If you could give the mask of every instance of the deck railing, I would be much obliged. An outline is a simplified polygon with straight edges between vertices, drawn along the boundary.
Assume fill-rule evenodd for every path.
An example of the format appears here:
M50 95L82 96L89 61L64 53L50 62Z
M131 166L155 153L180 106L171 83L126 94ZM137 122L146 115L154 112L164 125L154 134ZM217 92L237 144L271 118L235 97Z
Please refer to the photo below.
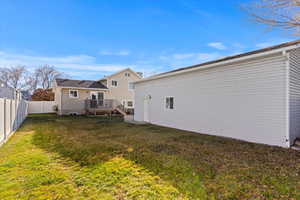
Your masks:
M89 99L85 100L85 105L86 109L114 109L115 107L114 102L115 101L111 99L95 100L94 100Z
M117 110L122 113L127 113L129 112L118 100L112 99L94 100L89 99L85 100L85 107L87 111L90 111L94 112L104 110Z

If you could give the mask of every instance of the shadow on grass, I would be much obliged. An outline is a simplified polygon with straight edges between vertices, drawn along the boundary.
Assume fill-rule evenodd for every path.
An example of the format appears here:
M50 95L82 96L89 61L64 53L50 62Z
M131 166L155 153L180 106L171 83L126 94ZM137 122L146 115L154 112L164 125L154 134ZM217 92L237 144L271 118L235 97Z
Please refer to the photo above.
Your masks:
M67 117L45 116L32 116L26 121L31 123L35 132L33 139L33 143L44 150L57 153L62 156L75 162L84 167L92 167L106 162L116 157L122 157L144 167L156 175L169 182L181 192L193 199L202 198L207 195L219 199L243 199L262 196L266 198L286 197L290 198L299 195L297 188L299 184L299 170L300 154L294 151L280 148L254 144L223 138L198 134L152 125L134 125L123 123L120 118L109 119L102 117Z

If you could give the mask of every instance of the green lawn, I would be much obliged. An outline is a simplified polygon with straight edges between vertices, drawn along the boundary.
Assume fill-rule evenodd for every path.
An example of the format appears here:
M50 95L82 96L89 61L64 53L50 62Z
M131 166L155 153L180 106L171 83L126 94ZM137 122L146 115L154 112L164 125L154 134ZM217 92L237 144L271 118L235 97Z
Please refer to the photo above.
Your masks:
M124 123L116 118L110 121L105 118L97 117L59 117L48 115L36 115L28 118L24 124L14 136L5 145L0 148L0 199L57 199L191 199L300 199L300 152L286 149L248 143L219 137L209 136L151 125L133 125Z

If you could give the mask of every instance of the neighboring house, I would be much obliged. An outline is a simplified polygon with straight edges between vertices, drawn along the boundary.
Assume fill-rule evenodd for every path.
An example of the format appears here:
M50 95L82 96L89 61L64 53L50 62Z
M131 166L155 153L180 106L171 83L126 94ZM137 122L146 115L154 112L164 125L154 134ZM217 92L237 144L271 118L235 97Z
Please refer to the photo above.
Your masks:
M132 70L129 68L123 70L106 77L103 78L99 81L102 83L108 88L107 97L108 99L112 99L116 100L125 107L126 110L129 110L134 109L134 95L133 82L137 81L142 79L142 75L141 73L137 73Z
M300 40L286 43L268 48L233 56L202 64L179 69L140 80L134 84L135 90L135 111L134 120L139 121L144 121L155 124L170 127L212 135L228 137L258 143L287 147L292 146L296 139L300 137Z
M17 90L13 88L9 87L0 86L0 98L15 99L20 98L20 99L22 98L20 92Z
M136 73L130 69L126 69L106 77L98 81L82 80L56 79L53 85L53 91L55 95L55 101L57 105L58 114L62 115L69 114L85 114L88 112L94 113L104 111L111 111L116 110L125 115L125 112L131 111L134 107L134 92L130 84L133 82L141 79L141 75Z
M57 107L57 111L59 115L74 114L85 114L87 110L87 104L91 103L86 100L95 100L96 104L100 102L100 104L104 105L104 100L107 99L108 88L99 81L81 80L60 79L56 79L53 84L53 91L55 94L55 100Z

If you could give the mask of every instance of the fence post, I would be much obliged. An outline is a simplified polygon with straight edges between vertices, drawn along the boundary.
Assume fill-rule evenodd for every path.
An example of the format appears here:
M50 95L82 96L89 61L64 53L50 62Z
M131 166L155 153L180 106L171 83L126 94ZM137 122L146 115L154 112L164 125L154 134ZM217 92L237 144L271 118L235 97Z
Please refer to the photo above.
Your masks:
M19 106L18 97L15 102L15 121L14 119L15 123L14 122L15 126L15 129L17 129L19 125L19 122L18 109Z
M7 137L6 134L7 134L6 131L6 116L7 118L6 113L6 100L4 97L3 102L3 112L4 110L3 115L3 119L4 133L4 141L5 141Z
M14 129L15 131L18 127L18 110L17 112L18 106L18 101L16 98L15 103L15 109L14 124Z
M13 130L13 123L12 125L13 117L13 102L14 101L10 100L10 130L9 135Z

